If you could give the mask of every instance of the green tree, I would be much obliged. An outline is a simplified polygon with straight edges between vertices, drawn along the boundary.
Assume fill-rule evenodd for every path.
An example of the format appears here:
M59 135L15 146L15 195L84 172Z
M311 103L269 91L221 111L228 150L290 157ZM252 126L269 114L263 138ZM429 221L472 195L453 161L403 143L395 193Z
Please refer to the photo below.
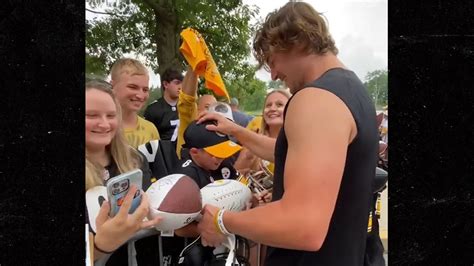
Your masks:
M108 75L106 66L103 64L103 60L97 57L91 56L86 53L86 76L100 78L105 79Z
M243 106L243 110L259 114L261 114L264 104L264 100L266 96L267 92L266 87L267 89L265 82L256 79L251 83L255 88L252 94L244 101Z
M279 89L285 87L285 85L282 81L278 79L279 80L272 80L268 82L268 87L274 89Z
M254 30L249 20L258 13L258 8L254 6L243 5L241 0L205 0L201 1L187 0L134 0L129 5L117 5L106 9L107 17L103 20L86 20L86 73L106 73L114 60L130 52L144 56L154 71L160 74L167 68L172 66L178 69L184 70L184 61L179 51L180 41L180 32L187 27L193 27L202 34L212 53L223 79L234 79L244 76L250 67L244 63L250 52L249 40ZM97 1L93 0L86 0L93 8L98 6Z
M364 85L365 85L375 104L378 109L382 106L387 105L388 99L388 70L374 70L376 71L369 72L366 76Z
M260 111L263 107L263 103L266 93L267 86L266 83L258 79L257 80L253 74L252 76L248 76L244 79L236 79L229 82L226 82L226 86L231 97L236 97L239 101L240 109L246 111Z
M143 116L145 109L153 102L158 99L162 97L162 91L160 87L151 87L149 97L143 107L138 113L141 116Z

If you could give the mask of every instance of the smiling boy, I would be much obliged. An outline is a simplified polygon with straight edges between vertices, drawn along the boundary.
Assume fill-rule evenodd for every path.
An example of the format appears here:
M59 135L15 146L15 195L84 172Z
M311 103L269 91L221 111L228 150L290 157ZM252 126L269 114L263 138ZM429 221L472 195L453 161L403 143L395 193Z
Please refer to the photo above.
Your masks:
M149 78L148 71L144 65L137 60L128 58L123 58L116 61L111 68L111 83L116 96L120 104L121 108L123 124L122 124L125 136L129 144L135 148L144 143L160 138L157 128L150 122L137 115L146 102L149 96Z

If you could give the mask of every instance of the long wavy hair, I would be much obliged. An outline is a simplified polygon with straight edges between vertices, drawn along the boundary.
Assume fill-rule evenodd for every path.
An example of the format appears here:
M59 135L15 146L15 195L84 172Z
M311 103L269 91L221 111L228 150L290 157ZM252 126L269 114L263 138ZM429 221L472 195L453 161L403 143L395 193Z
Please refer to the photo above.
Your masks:
M139 168L142 163L142 159L138 152L128 144L124 137L122 126L121 109L114 95L111 84L102 80L91 80L86 82L85 91L92 90L98 90L107 93L113 100L117 109L117 114L118 124L116 134L112 139L110 144L106 146L106 150L110 155L113 162L117 167L118 171L121 173L127 172L134 169ZM87 190L95 186L103 185L104 167L93 161L88 157L87 148L86 150L85 156L86 164L85 174L86 190Z

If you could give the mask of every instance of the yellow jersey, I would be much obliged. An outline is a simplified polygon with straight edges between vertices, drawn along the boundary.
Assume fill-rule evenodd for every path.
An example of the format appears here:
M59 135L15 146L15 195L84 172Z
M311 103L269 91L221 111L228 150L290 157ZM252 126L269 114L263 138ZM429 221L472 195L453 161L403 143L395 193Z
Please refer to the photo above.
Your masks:
M135 128L124 128L124 134L126 139L131 146L135 148L152 140L160 139L158 131L155 125L139 116L138 117L137 124Z
M260 129L262 121L262 117L263 116L259 115L257 116L251 120L247 126L247 130L248 129L255 132L260 133L261 133L261 129Z
M181 160L181 149L184 142L184 132L190 123L197 118L197 110L196 97L187 94L180 91L179 96L177 107L178 111L179 122L177 142L176 149L177 155Z

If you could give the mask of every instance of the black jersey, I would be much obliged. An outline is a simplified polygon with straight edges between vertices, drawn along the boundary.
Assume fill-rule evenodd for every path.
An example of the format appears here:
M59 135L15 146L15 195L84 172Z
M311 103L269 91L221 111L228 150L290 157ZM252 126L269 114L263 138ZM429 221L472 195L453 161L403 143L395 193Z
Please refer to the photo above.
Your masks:
M235 163L235 159L233 156L223 160L218 169L211 171L211 176L212 176L214 180L225 179L237 179L238 177L238 173L234 167L233 168L234 161Z
M170 140L175 143L178 135L179 119L177 108L177 105L173 106L167 103L165 99L162 97L149 105L146 109L144 114L144 118L149 121L153 123L157 128L160 135L160 139L165 140Z
M214 179L211 175L211 173L203 169L195 164L191 159L186 159L188 160L182 160L178 168L175 172L181 174L183 174L190 177L198 184L199 188L202 188L208 184L213 182L215 180Z
M159 261L159 256L157 255L158 245L158 236L150 236L139 240L135 241L136 257L138 265L158 265ZM116 250L112 254L107 261L105 265L108 266L128 266L128 252L127 250L128 242L126 242ZM151 184L152 174L145 157L140 153L142 157L142 165L140 168L143 173L143 179L142 188L145 192ZM120 173L117 166L113 163L106 167L105 179L119 175ZM87 223L89 219L87 209L86 212L86 221Z
M306 86L324 89L339 97L346 105L351 112L358 130L357 135L348 147L345 166L333 214L330 221L327 235L320 250L315 252L269 247L267 253L265 265L271 266L284 265L306 266L311 265L333 265L356 266L363 265L367 235L367 223L369 216L369 210L372 194L372 183L374 179L376 162L377 162L378 138L374 105L362 83L353 72L340 68L335 68L328 71L319 78ZM280 200L284 193L284 171L288 145L284 125L277 139L275 147L275 169L273 193L273 200ZM291 97L285 108L284 116L291 101Z
M137 150L141 158L142 163L140 169L141 170L143 174L142 183L142 190L145 191L148 189L152 182L153 175L148 163L147 164L147 160L143 154L143 153ZM109 177L113 177L119 175L120 173L118 168L115 163L113 163L108 166L105 167L105 168Z
M236 158L236 156L231 156L231 157L224 159L218 168L218 169L211 171L209 171L209 174L212 178L212 180L229 179L236 179L239 177L239 173L237 171L233 166L235 162ZM182 164L188 160L192 160L189 154L189 150L187 148L183 148L182 151L181 156L182 160L181 164Z

